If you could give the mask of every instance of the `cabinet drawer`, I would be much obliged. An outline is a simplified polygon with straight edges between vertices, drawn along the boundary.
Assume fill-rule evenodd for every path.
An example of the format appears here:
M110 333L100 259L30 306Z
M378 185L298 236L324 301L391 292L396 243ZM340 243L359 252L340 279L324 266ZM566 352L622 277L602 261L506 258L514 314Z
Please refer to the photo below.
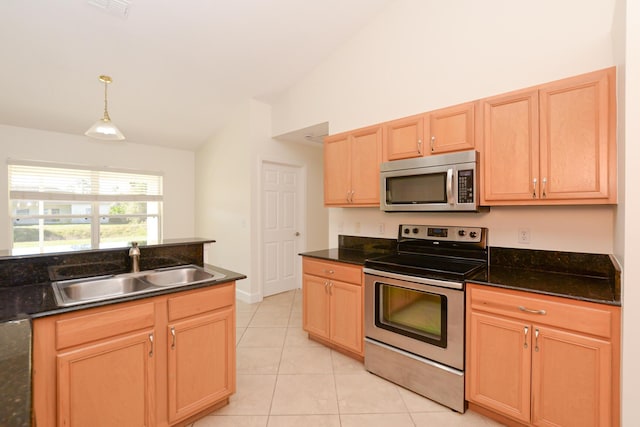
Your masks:
M361 285L362 281L362 268L357 266L338 262L321 261L304 257L303 260L303 267L304 273L345 282Z
M469 285L467 291L470 295L471 309L481 311L489 312L521 319L531 323L548 325L607 338L611 338L613 333L614 312L616 308L587 302L540 295L533 296L529 293L509 290L505 290L475 285Z
M235 281L230 283L216 286L202 290L196 291L183 295L168 299L168 316L170 321L200 314L218 309L222 307L233 305L235 300Z
M101 310L90 314L80 315L73 313L73 317L65 318L56 321L56 350L114 336L141 329L153 327L155 319L154 302L149 302L123 308Z

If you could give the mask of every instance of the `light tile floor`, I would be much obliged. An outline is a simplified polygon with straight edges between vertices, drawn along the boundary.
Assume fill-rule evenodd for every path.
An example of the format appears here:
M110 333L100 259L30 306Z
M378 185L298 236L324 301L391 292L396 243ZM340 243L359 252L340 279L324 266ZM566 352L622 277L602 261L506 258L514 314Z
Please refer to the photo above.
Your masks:
M302 292L298 290L271 296L256 304L237 303L237 393L231 397L229 405L194 423L191 427L299 427L375 427L379 426L408 427L440 427L453 426L488 427L501 425L470 411L462 415L367 372L363 364L308 339L302 328Z

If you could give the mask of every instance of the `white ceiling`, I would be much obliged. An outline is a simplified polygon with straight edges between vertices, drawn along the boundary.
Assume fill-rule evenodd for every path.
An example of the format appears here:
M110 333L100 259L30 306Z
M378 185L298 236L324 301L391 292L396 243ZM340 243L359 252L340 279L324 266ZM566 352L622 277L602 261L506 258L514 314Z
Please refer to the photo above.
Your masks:
M0 123L10 125L82 135L103 113L103 84L97 79L100 74L110 75L114 81L109 86L109 114L129 141L194 150L219 128L236 106L252 97L267 102L311 70L341 44L351 37L391 0L131 0L127 17L119 16L91 5L85 0L0 0ZM106 3L113 0L94 0Z

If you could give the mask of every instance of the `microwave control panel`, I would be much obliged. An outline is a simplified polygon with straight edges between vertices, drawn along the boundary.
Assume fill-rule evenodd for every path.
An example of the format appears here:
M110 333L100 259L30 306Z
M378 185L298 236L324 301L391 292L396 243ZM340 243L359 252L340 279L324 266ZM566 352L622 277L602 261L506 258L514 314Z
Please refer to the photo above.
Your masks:
M468 169L464 170L458 170L458 203L474 203L474 173L473 169Z

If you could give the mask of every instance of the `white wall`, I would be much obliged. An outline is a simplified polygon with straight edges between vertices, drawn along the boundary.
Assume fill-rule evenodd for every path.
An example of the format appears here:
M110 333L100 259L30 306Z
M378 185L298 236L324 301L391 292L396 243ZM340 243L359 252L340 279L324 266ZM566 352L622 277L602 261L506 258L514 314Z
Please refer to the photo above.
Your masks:
M98 142L82 135L75 135L0 125L0 157L6 166L6 159L34 160L95 166L134 169L164 172L164 202L163 206L164 238L176 238L193 237L195 232L194 217L194 152L139 144L126 141L121 144ZM0 199L0 223L5 225L0 227L0 249L9 249L10 225L8 215L7 174L5 165L5 172L0 174L0 186L5 194Z
M623 168L625 187L623 205L623 215L619 216L617 226L622 230L616 243L617 252L623 263L623 289L622 400L622 426L637 426L640 422L640 408L637 397L640 386L640 343L637 338L640 321L640 236L640 202L636 185L640 182L640 169L638 163L640 156L640 119L640 56L640 4L634 0L621 1L620 5L626 12L625 63L624 67L625 85L624 97L619 103L624 103L623 140L624 149Z
M323 206L322 187L322 146L313 146L296 143L278 141L271 138L271 107L259 101L248 100L242 108L236 112L231 122L196 152L196 229L198 233L216 239L208 253L208 262L246 274L248 278L237 283L237 296L247 302L260 301L262 297L261 274L261 219L260 212L261 166L264 161L286 164L299 167L306 176L306 198L304 202L305 229L301 231L302 235L300 251L327 247L328 214Z

